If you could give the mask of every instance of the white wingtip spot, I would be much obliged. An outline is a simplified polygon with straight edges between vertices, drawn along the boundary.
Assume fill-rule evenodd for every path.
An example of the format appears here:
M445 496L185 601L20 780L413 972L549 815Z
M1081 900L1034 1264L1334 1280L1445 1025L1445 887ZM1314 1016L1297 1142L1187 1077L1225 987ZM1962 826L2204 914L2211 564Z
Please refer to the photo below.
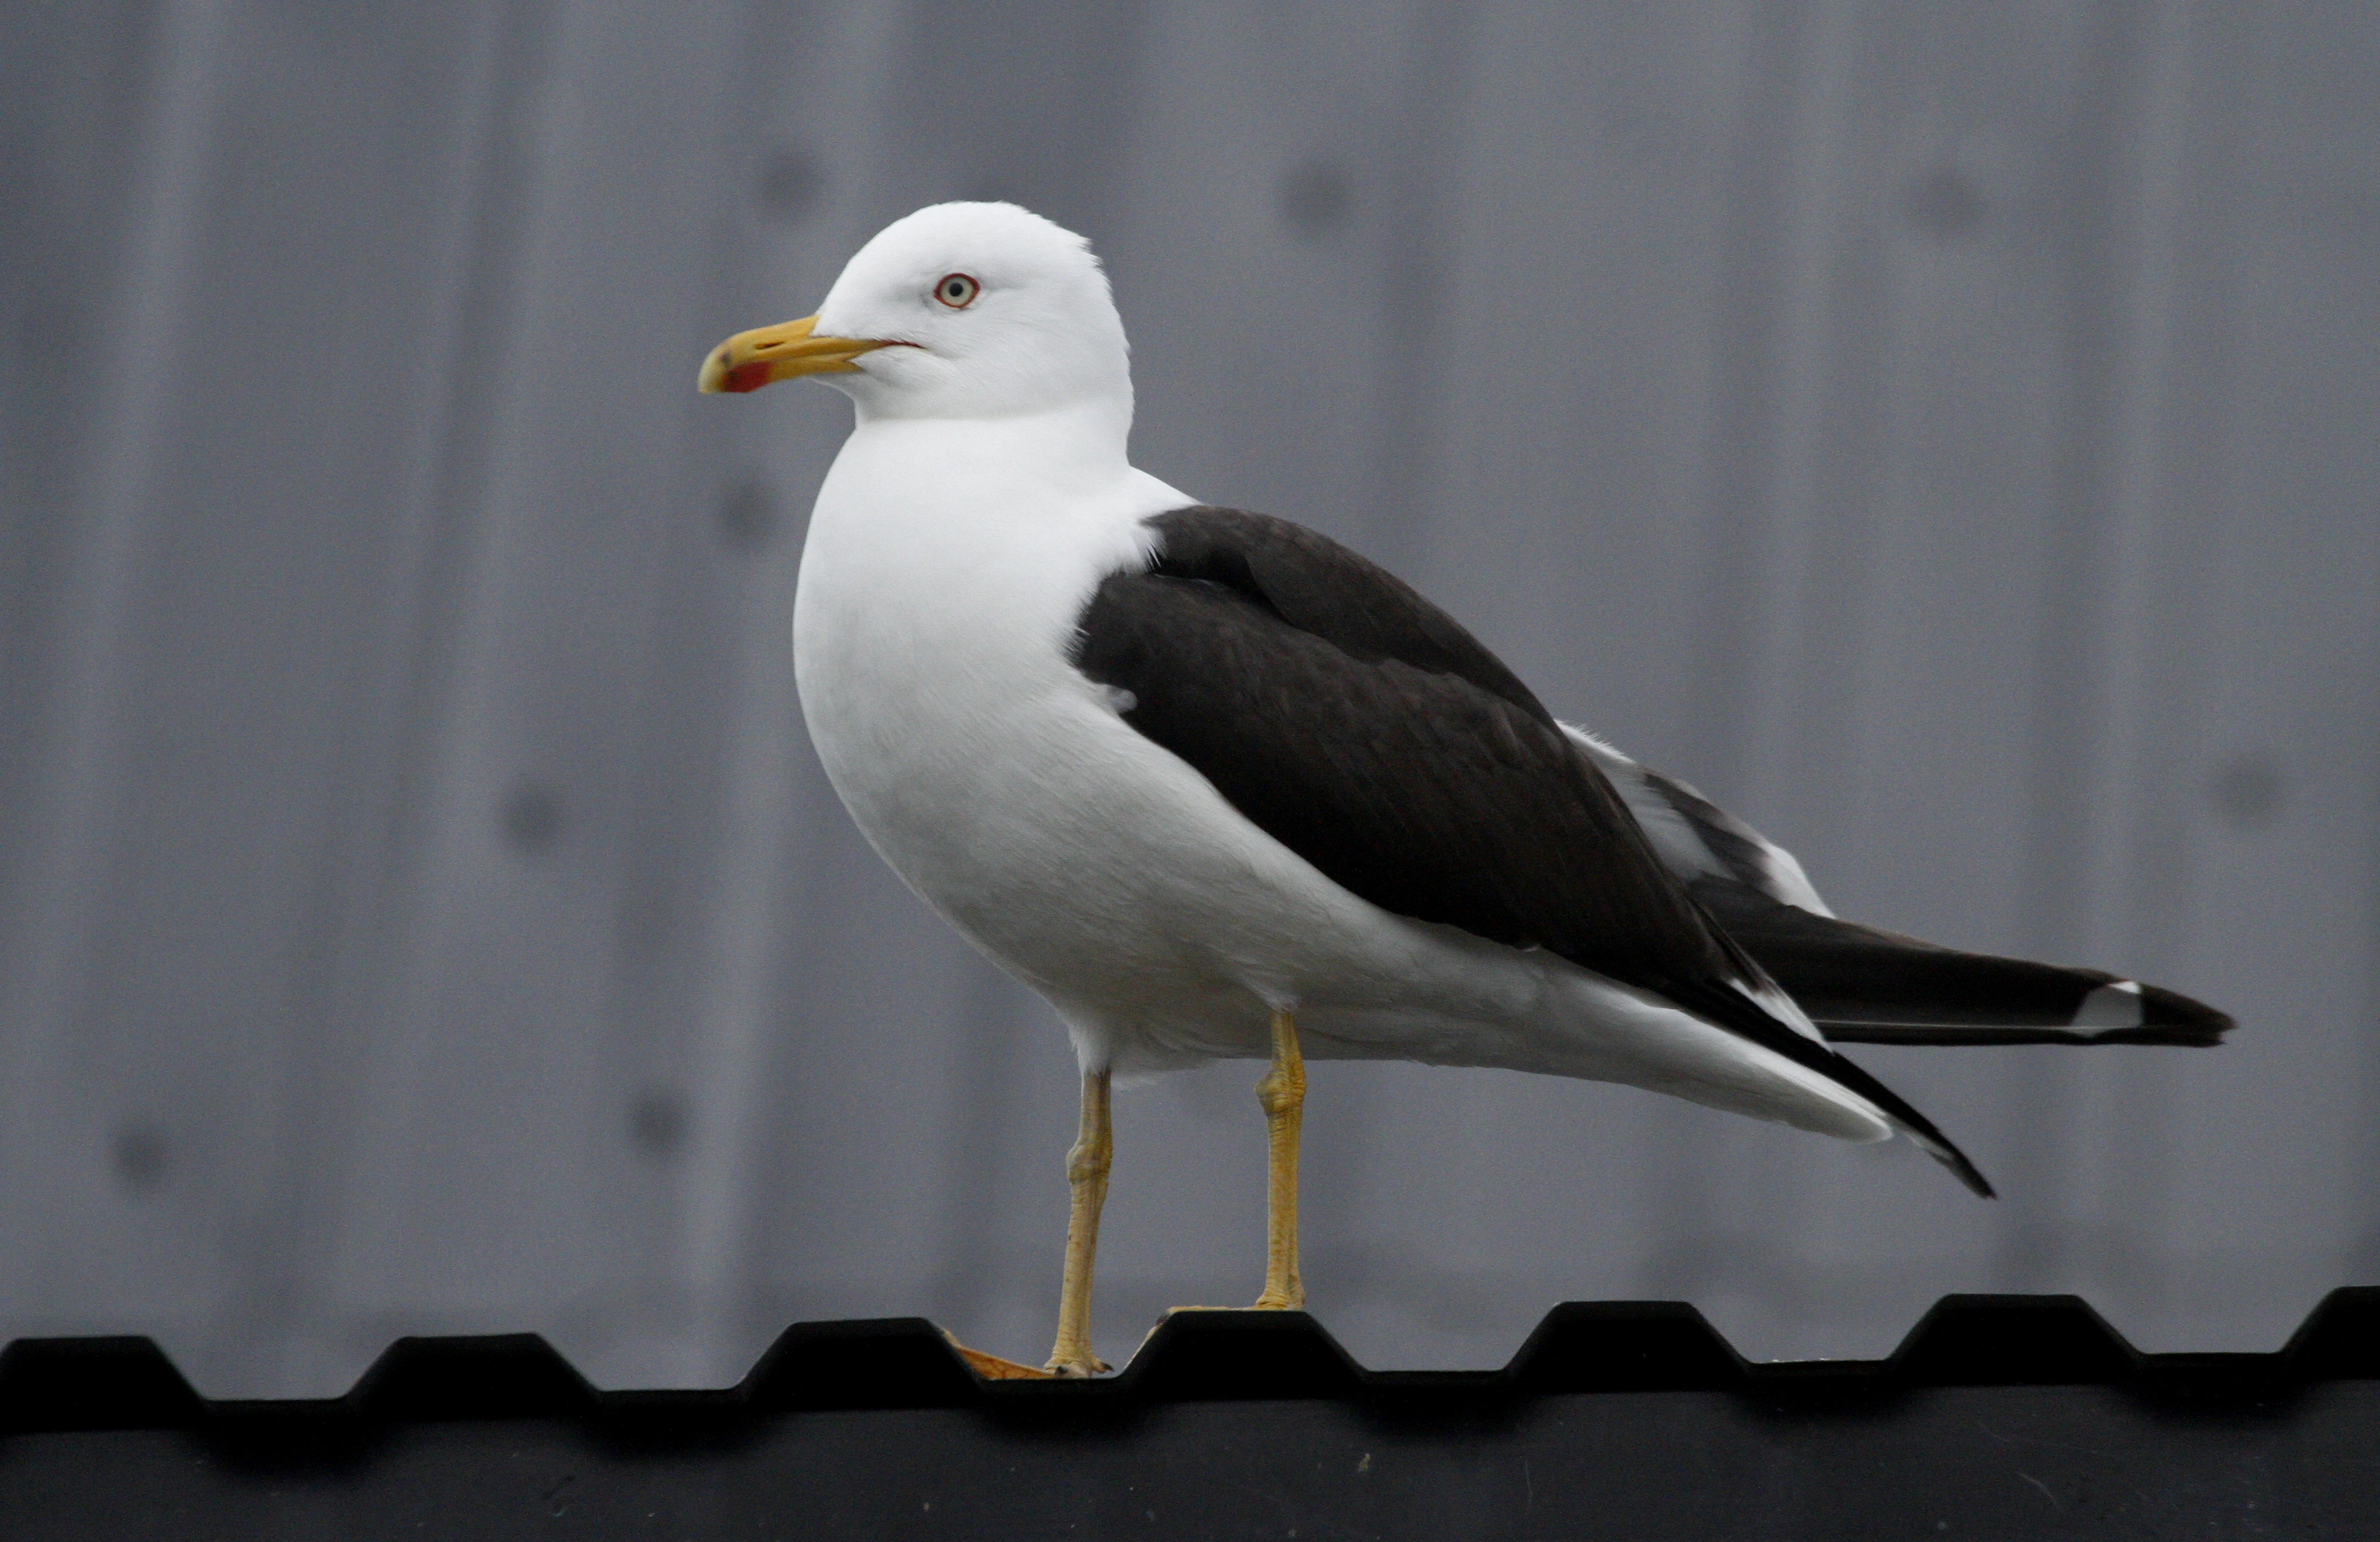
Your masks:
M2070 1026L2079 1028L2129 1028L2140 1026L2143 1019L2140 984L2130 980L2119 980L2096 988L2084 997L2072 1017Z

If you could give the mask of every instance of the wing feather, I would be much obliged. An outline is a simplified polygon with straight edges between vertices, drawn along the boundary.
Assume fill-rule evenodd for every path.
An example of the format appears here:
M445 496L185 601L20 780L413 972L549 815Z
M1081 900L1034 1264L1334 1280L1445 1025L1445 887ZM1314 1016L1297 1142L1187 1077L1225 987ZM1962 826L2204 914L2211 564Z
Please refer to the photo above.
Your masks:
M1516 949L1543 948L1600 975L1651 992L1825 1076L1874 1103L1980 1193L1990 1193L1979 1173L1921 1113L1833 1050L1669 868L1615 785L1508 669L1450 617L1384 571L1314 532L1261 516L1200 506L1157 516L1151 565L1105 577L1082 613L1075 662L1088 678L1130 695L1123 720L1199 771L1243 815L1348 890L1395 914L1452 926Z
M2215 1045L2234 1025L2228 1015L2173 991L2094 970L1959 951L1835 917L1791 853L1683 783L1645 767L1575 727L1564 726L1573 741L1611 779L1665 864L1720 925L1799 1005L1828 1041L1912 1045L2107 1044Z

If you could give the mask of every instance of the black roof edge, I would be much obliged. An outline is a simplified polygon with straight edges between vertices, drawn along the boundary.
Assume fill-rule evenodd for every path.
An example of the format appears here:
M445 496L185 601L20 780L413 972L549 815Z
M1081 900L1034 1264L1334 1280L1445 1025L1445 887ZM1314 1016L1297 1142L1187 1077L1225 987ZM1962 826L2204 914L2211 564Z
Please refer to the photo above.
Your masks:
M759 1415L812 1410L964 1407L1051 1410L1216 1400L1335 1399L1390 1402L1505 1401L1557 1393L1735 1390L1774 1400L1889 1395L1929 1388L1990 1385L2110 1385L2154 1396L2264 1399L2316 1382L2380 1378L2380 1286L2330 1292L2282 1350L2269 1354L2149 1354L2135 1350L2079 1296L1953 1295L1941 1299L1886 1360L1752 1364L1690 1305L1665 1302L1570 1303L1553 1307L1505 1367L1483 1372L1382 1372L1365 1369L1306 1313L1183 1311L1161 1321L1120 1375L1090 1381L987 1381L973 1374L940 1329L920 1317L799 1323L786 1329L737 1386L713 1390L598 1390L541 1337L533 1334L398 1339L341 1398L316 1400L204 1400L152 1340L137 1337L23 1339L0 1348L0 1433L112 1428L285 1429L297 1423L331 1436L410 1422L525 1418L674 1428L740 1425Z

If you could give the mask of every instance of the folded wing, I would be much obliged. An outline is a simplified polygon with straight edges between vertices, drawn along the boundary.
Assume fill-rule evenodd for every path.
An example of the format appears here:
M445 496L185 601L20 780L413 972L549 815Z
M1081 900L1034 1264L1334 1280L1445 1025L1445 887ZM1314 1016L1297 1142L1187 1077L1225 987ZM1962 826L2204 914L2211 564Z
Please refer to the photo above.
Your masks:
M1921 1113L1824 1042L1663 861L1613 784L1505 666L1451 619L1388 573L1312 531L1257 515L1202 506L1174 511L1149 521L1156 549L1147 567L1108 576L1083 612L1075 659L1084 674L1116 690L1123 721L1197 770L1247 819L1347 890L1395 914L1451 926L1518 949L1542 948L1605 977L1652 993L1819 1075L1873 1105L1980 1193L1990 1192L1980 1174Z

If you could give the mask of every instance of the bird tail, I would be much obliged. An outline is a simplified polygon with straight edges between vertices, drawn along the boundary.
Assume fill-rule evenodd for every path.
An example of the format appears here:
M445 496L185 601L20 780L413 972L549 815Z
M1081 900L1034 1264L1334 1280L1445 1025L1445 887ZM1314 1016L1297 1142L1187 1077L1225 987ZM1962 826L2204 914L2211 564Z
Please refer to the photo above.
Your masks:
M2216 1045L2235 1025L2228 1015L2176 992L2097 971L1961 952L1783 905L1737 886L1696 883L1695 893L1731 937L1798 1002L1829 1042L1918 1045L2096 1044Z

